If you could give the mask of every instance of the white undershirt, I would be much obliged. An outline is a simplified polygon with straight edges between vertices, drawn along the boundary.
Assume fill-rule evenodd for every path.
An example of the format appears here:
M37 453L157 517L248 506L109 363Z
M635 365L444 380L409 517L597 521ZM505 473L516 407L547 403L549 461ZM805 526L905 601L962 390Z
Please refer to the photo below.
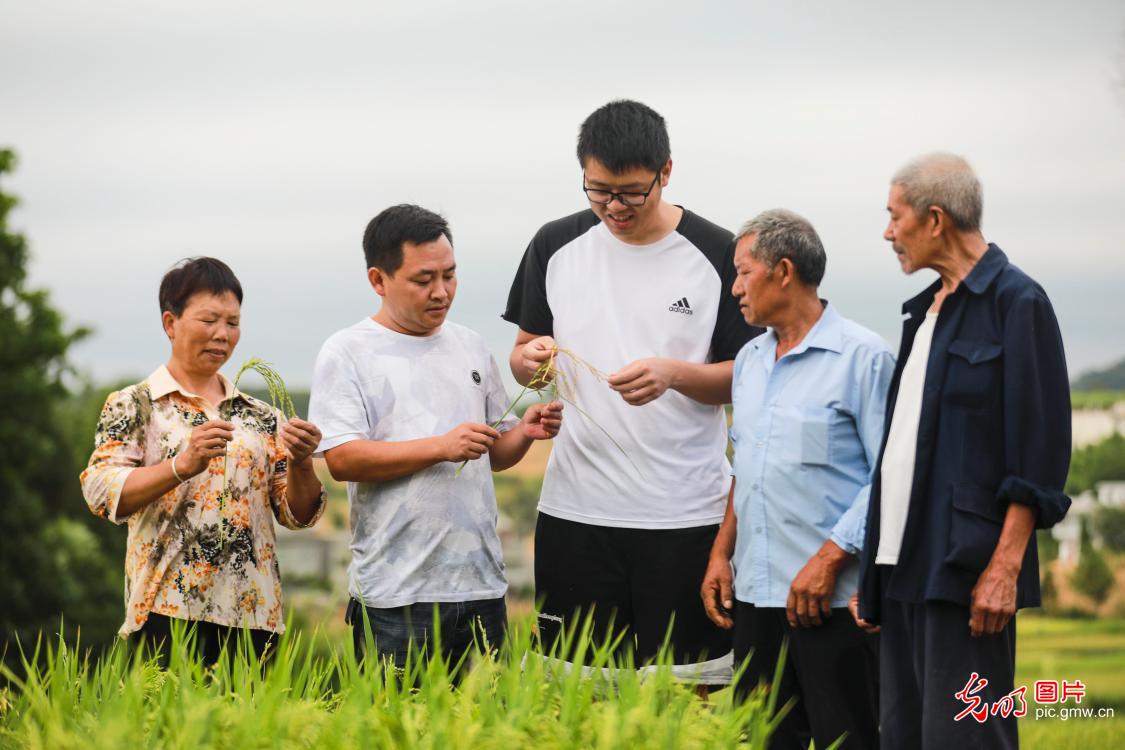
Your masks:
M912 348L901 375L896 402L881 466L880 525L880 539L876 557L876 565L897 565L906 523L912 489L918 434L928 359L938 312L928 312L924 321L917 331Z

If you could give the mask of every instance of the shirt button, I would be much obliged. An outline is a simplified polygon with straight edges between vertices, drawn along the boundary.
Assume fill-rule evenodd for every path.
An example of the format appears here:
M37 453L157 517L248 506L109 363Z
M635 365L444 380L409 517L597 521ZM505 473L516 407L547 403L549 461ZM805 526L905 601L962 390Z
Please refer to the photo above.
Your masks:
M752 490L758 490L760 486L758 483L754 483L753 485L752 483Z
M759 448L763 448L764 446L764 442L760 441L759 440L756 444L756 447Z
M754 528L755 533L760 534L762 533L762 527L759 526Z

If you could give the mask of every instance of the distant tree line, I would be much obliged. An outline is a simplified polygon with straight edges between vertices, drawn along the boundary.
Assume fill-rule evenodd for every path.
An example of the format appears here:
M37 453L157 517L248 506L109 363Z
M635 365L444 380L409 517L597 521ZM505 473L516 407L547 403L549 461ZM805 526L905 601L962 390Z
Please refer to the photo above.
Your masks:
M1117 432L1099 443L1084 447L1073 451L1065 492L1072 496L1095 488L1098 482L1110 480L1125 480L1125 437Z
M90 333L87 329L68 325L52 306L47 290L31 288L27 282L28 248L24 237L9 228L9 216L18 201L3 189L2 179L15 168L15 154L0 148L0 534L0 644L6 664L18 664L17 640L24 650L34 649L37 635L58 633L61 624L71 636L78 627L86 644L108 643L122 620L125 531L87 514L77 480L92 448L93 429L106 392L80 383L66 358L70 347Z
M1072 383L1072 389L1076 391L1125 391L1125 359L1122 360L1104 369L1091 371L1083 374Z

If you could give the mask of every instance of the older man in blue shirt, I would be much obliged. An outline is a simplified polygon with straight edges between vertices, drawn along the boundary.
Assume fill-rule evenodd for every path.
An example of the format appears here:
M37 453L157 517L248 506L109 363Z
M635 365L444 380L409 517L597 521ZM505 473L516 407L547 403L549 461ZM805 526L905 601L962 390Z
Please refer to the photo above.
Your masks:
M780 647L787 637L790 649L777 689L781 705L794 696L798 702L775 733L771 747L807 747L810 738L824 748L847 732L846 748L877 746L876 643L847 615L848 598L858 584L857 554L863 546L870 482L882 436L886 396L895 363L886 343L876 334L839 315L833 306L819 298L817 290L827 262L822 244L811 224L792 212L772 209L745 224L737 241L734 260L738 275L733 290L747 323L771 329L742 348L734 363L732 437L735 480L701 591L707 613L721 627L732 628L736 664L755 653L736 688L742 696L761 680L772 680Z

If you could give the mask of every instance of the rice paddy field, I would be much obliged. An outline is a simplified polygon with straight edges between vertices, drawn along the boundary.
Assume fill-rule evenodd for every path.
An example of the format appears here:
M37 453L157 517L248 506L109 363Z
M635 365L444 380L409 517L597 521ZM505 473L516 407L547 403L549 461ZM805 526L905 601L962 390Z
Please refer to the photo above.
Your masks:
M626 669L613 680L581 677L577 671L552 670L552 662L533 655L529 618L520 619L498 655L481 657L459 666L439 660L414 660L402 674L373 663L358 663L339 638L290 628L269 667L262 671L248 648L232 648L214 667L205 667L191 657L180 636L160 659L122 646L95 660L78 645L45 640L27 657L40 665L25 676L7 671L8 686L0 695L0 748L275 748L657 748L765 748L779 708L763 690L743 705L734 705L728 690L704 700L661 668L643 678ZM1068 620L1026 616L1019 621L1019 686L1040 679L1081 679L1088 689L1082 707L1114 708L1117 718L1021 719L1021 741L1024 748L1125 748L1125 620ZM580 632L566 646L577 660L592 666L616 667L606 648L594 648Z
M1086 687L1086 695L1080 705L1070 701L1067 706L1100 709L1112 709L1115 715L1111 718L1034 719L1035 703L1028 704L1032 714L1020 721L1021 748L1088 750L1125 747L1125 619L1063 619L1035 616L1021 616L1017 625L1017 665L1016 686L1026 685L1030 697L1035 680L1081 680Z
M529 654L533 640L527 622L516 624L512 635L496 657L483 656L461 668L438 659L412 661L401 674L373 662L357 663L351 650L289 631L268 668L262 670L244 644L226 653L212 669L190 657L181 636L174 640L164 665L137 650L116 648L100 660L90 660L80 649L56 642L43 645L34 659L43 665L23 678L7 673L13 684L0 698L0 747L66 750L73 748L337 748L645 748L764 747L777 711L764 691L742 705L734 706L728 695L704 702L691 687L675 682L665 665L643 679L626 669L612 683L604 678L584 678L579 670L552 670L553 662ZM586 636L577 633L566 646L574 660L595 667L615 667L608 648L592 649Z

